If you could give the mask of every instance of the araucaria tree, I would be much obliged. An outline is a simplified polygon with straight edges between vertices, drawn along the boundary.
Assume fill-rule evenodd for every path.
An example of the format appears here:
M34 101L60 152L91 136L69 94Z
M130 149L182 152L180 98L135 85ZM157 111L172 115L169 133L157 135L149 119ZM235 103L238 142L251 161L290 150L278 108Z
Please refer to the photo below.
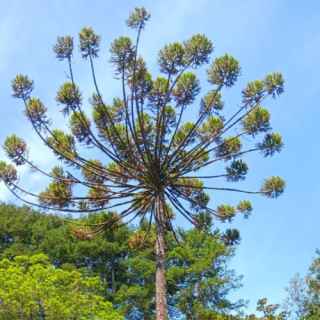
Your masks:
M222 182L234 183L245 179L249 166L241 159L250 153L259 152L265 157L269 157L280 151L283 145L280 133L271 132L269 111L261 105L269 96L274 98L282 93L284 81L280 73L271 73L263 79L250 82L242 91L242 100L235 110L224 117L223 91L233 86L238 79L240 68L238 61L229 54L210 60L214 45L205 35L197 34L185 41L168 44L159 52L158 61L161 76L154 77L148 70L145 62L138 51L142 32L151 15L143 8L136 8L128 18L127 25L136 31L136 38L133 42L129 37L119 37L110 44L110 60L122 91L122 96L108 103L100 90L95 71L95 59L99 56L100 38L90 27L83 28L79 35L81 57L88 62L95 90L90 101L92 108L92 120L83 107L83 99L72 68L74 47L73 38L69 36L59 37L53 49L57 58L66 62L69 70L68 80L58 89L56 100L69 122L70 133L52 127L52 123L48 117L46 107L39 98L32 96L34 82L24 75L17 75L12 82L13 96L21 100L25 108L25 114L42 141L59 158L59 165L54 167L50 173L29 159L26 142L15 135L9 136L3 145L7 155L17 166L27 165L52 180L47 188L38 195L20 185L15 166L2 161L0 165L0 178L14 195L28 204L51 210L69 212L91 212L118 207L119 216L108 222L76 229L78 237L90 237L118 222L120 218L126 223L136 218L156 225L155 255L156 259L156 316L158 320L167 318L166 285L165 269L166 259L165 233L170 231L174 233L173 220L176 214L180 214L193 225L200 227L204 212L221 221L229 221L239 212L246 216L253 210L249 200L243 200L237 205L221 204L213 208L209 205L209 191L249 194L259 194L274 199L284 191L285 182L277 176L266 179L260 189L252 191L223 186ZM209 91L200 97L200 85L195 71L208 63L207 77L211 87ZM95 148L94 159L87 159L81 151L82 147ZM187 108L192 108L193 121L186 121ZM225 169L221 169L220 163L225 163Z

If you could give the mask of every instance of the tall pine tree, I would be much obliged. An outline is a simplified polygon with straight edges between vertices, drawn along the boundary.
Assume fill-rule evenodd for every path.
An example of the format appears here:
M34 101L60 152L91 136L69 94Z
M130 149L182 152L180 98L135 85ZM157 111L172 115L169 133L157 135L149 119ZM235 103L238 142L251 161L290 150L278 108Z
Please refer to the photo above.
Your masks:
M112 42L110 48L110 58L116 78L120 81L122 96L106 102L95 71L95 60L99 55L101 38L89 27L83 28L79 34L79 47L82 58L88 62L95 90L90 101L92 108L92 119L87 114L80 89L76 82L73 67L74 42L71 36L58 37L54 50L58 60L65 61L69 69L68 80L58 89L56 100L69 123L69 133L53 126L47 114L47 108L41 100L33 95L34 82L25 75L17 75L12 84L13 96L21 100L25 109L25 114L42 142L61 160L51 171L41 168L29 158L27 144L23 139L14 135L8 137L3 145L7 154L16 166L26 165L39 172L50 180L48 187L38 195L20 184L15 166L6 162L0 162L0 178L14 195L26 203L45 209L68 212L92 212L119 207L118 216L87 228L79 228L78 237L91 237L124 219L128 222L134 219L146 220L156 225L155 253L156 303L156 319L161 320L167 319L166 238L167 231L175 233L173 222L175 215L179 214L196 227L199 223L198 212L205 211L220 221L230 221L238 213L248 215L253 208L247 198L236 205L218 204L213 207L209 200L209 191L222 192L234 192L246 195L261 195L275 199L284 191L285 183L278 175L265 179L260 189L248 190L225 186L223 182L234 183L244 179L249 168L242 158L255 151L267 158L282 150L283 142L280 133L271 131L270 113L262 104L270 97L275 98L283 92L284 81L280 73L269 73L264 79L251 81L242 91L242 99L238 106L225 113L222 94L236 83L240 73L240 63L228 53L211 61L210 57L214 49L213 43L203 34L196 34L185 41L170 43L160 50L158 57L160 76L152 76L138 50L142 33L151 15L143 8L135 8L127 20L127 26L137 32L134 42L128 37L119 37ZM211 89L200 96L200 82L196 74L197 69L209 63L207 77ZM80 146L97 150L91 159L86 157ZM187 110L192 107L196 119L187 119ZM219 169L218 163L226 164L224 170Z

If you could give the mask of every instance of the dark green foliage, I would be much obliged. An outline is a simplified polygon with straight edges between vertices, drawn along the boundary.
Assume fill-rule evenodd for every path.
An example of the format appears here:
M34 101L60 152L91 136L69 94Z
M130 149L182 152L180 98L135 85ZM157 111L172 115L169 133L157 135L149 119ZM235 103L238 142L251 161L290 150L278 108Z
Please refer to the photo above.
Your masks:
M138 229L132 229L127 227L113 228L93 239L80 241L82 231L76 226L85 221L88 226L112 219L112 215L103 213L92 215L85 219L63 219L53 215L44 215L25 207L19 208L8 205L0 205L0 260L4 258L12 259L17 256L37 254L44 252L55 266L68 270L76 268L86 275L100 277L105 298L113 303L119 310L127 315L128 319L154 319L154 297L155 285L153 280L155 271L154 258L154 243L155 239L154 226L146 238L148 226L146 222ZM169 309L172 315L176 314L185 315L207 313L219 315L226 314L233 309L237 310L242 302L232 303L227 298L227 293L238 287L239 283L233 273L226 268L228 259L233 253L233 245L239 242L239 233L235 230L221 234L217 231L211 233L212 222L209 215L199 214L199 220L203 221L203 231L194 230L186 231L179 231L180 246L176 243L172 236L168 236L167 240L168 248L167 269L169 297ZM196 299L199 294L202 299ZM84 235L89 234L87 229Z
M225 244L225 245L229 246L237 244L240 242L240 234L238 230L236 229L227 229L223 235L222 238Z
M83 142L87 144L91 143L90 132L90 120L83 114L79 112L73 112L71 117L70 118L70 125L71 131L73 135L80 143Z
M280 152L283 147L283 144L281 135L278 133L268 133L264 138L263 142L258 144L258 146L265 157L270 156L277 152Z
M230 181L235 182L240 180L244 180L246 176L248 169L248 167L246 163L241 160L234 160L231 164L230 166L226 167L227 176L227 180Z
M176 309L188 319L201 319L201 314L205 313L219 315L228 313L233 309L237 310L242 304L242 302L232 303L228 300L227 295L230 291L238 287L239 283L238 280L233 273L225 269L226 259L232 252L229 247L225 246L220 240L220 235L217 233L210 233L195 230L182 233L182 246L175 246L173 250L168 253L168 266L167 270L168 284L168 289L172 294L171 300Z

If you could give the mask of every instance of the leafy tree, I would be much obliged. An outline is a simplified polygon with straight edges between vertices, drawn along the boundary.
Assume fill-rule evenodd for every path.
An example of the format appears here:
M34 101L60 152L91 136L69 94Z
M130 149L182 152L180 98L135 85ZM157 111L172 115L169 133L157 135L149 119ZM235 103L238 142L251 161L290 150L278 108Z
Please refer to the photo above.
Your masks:
M170 318L200 319L205 314L213 316L226 315L233 310L237 311L243 305L243 301L232 303L227 297L231 290L238 288L240 279L235 276L233 271L227 269L227 261L233 253L234 248L230 244L226 245L222 239L226 240L226 236L217 231L200 230L196 229L185 231L178 229L177 235L179 243L170 233L166 235L167 250L166 269L168 288L168 306ZM156 231L155 226L147 233L147 224L143 224L140 229L136 230L129 241L132 251L127 262L132 275L129 283L123 285L117 293L117 297L125 308L129 319L154 319L154 308L155 302L154 298L155 286L153 279L155 268L154 242L156 241ZM148 239L143 240L148 233Z
M278 304L269 304L267 298L262 298L258 300L256 309L258 313L259 313L263 315L261 317L254 314L239 318L239 320L286 320L287 318L287 313L284 311L280 311L280 305Z
M79 271L58 269L51 265L47 257L42 254L31 256L18 256L12 261L6 259L0 260L0 319L6 320L25 319L41 319L54 320L59 319L72 320L76 319L89 320L89 319L96 320L119 320L124 318L113 309L111 303L104 300L100 294L101 290L98 278L84 278Z
M217 316L228 315L232 310L236 311L245 304L242 300L233 304L228 298L230 291L239 287L239 278L235 277L234 273L226 268L226 262L232 253L232 248L225 246L220 239L220 234L217 232L213 234L211 233L200 232L195 229L188 232L182 232L182 246L176 246L168 252L168 262L167 271L169 299L169 305L171 305L188 320L205 319L216 319Z
M74 237L70 231L76 224L91 224L106 220L108 216L104 213L92 214L88 218L70 219L67 225L62 217L45 215L25 207L20 208L10 205L0 205L0 258L8 258L12 260L17 256L25 254L32 255L43 252L47 255L55 266L70 269L76 268L84 274L91 276L99 276L103 290L103 296L130 320L143 319L154 319L155 293L154 275L155 269L155 256L154 252L155 232L154 224L148 233L148 223L142 224L140 228L116 228L108 230L89 240L79 241ZM223 234L217 231L211 232L212 224L210 216L202 215L202 230L195 229L187 231L178 229L179 245L170 233L166 235L168 258L166 263L168 282L168 299L169 311L172 318L181 316L201 318L226 315L232 310L237 311L238 307L242 305L241 301L232 304L227 298L227 294L238 287L239 280L228 267L227 263L229 258L234 253L234 245L238 243L238 233L233 230L228 230Z
M287 297L285 300L283 308L286 312L288 316L288 319L293 320L302 320L306 313L307 289L307 285L305 279L298 274L296 274L291 280L288 287L286 289L287 293Z
M317 256L311 264L310 271L306 279L307 283L307 293L306 310L306 314L305 319L312 320L319 319L320 315L320 251L317 251Z
M101 38L89 27L83 28L79 35L81 57L89 63L95 90L90 101L93 110L91 119L84 112L82 94L75 80L72 64L74 47L73 38L69 36L58 37L54 50L57 58L67 62L69 70L68 81L58 89L56 100L69 122L70 133L52 127L52 123L47 114L47 109L40 99L32 95L34 82L25 75L17 75L12 84L13 96L22 100L26 116L43 143L61 160L60 164L48 172L28 158L28 149L25 141L15 135L9 136L3 145L7 155L16 165L28 165L51 180L47 188L38 195L20 185L15 165L0 162L0 178L14 195L26 203L45 209L68 212L93 212L116 207L122 208L117 218L100 223L85 232L91 237L123 219L128 222L136 218L156 223L156 251L156 312L158 320L167 318L166 248L165 237L168 230L174 232L172 224L175 214L180 214L195 226L199 226L198 213L204 210L220 221L230 221L238 213L249 214L253 208L247 199L237 205L217 204L215 209L209 206L208 190L249 194L260 194L274 199L284 191L285 183L278 175L266 179L260 189L253 191L224 186L222 181L236 182L244 179L249 168L242 158L252 152L259 152L266 158L282 150L283 142L279 133L271 132L269 111L262 105L269 96L274 98L283 92L284 81L280 73L271 73L261 80L252 81L243 89L240 105L234 111L223 114L224 106L221 94L236 83L240 73L239 62L229 54L214 59L207 69L207 76L211 89L200 98L200 106L192 112L196 118L185 121L186 110L196 103L200 92L200 84L195 71L210 61L214 45L205 35L197 34L183 42L170 43L160 50L158 60L161 76L152 76L138 50L142 32L151 15L143 8L136 8L129 16L126 24L138 34L134 42L128 37L119 37L112 42L110 50L110 60L114 68L115 75L120 81L122 96L107 104L99 88L94 61L98 57ZM81 151L81 146L98 149L101 155L94 154L96 158L90 159ZM219 169L218 163L226 163L226 170L203 175L202 171L215 166ZM256 144L252 141L264 134ZM211 179L217 183L208 184Z
M44 215L36 211L32 211L26 207L20 208L8 205L0 205L0 257L12 259L16 256L23 255L30 255L44 252L55 266L60 267L64 265L72 265L77 268L85 270L87 274L99 276L105 289L104 294L109 301L113 300L113 295L117 289L122 283L127 281L128 273L125 261L129 253L128 241L132 231L124 227L111 229L90 241L79 241L72 233L73 229L78 225L98 223L114 217L114 214L101 213L92 215L86 218L73 219L69 218L66 220L60 217L53 215Z
M262 320L285 320L287 315L286 314L285 312L278 312L280 305L278 304L268 304L268 300L265 298L261 298L263 299L259 299L257 303L257 311L262 313L263 315Z
M320 251L317 251L317 257L313 261L310 267L308 275L304 278L296 276L291 281L288 290L288 295L285 306L288 313L291 319L296 320L315 320L320 318Z

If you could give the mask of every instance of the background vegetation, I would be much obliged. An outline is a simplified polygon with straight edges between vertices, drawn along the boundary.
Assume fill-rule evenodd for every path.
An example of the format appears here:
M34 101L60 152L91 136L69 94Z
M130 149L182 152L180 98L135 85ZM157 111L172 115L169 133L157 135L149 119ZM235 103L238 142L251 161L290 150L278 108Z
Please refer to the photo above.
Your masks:
M0 319L77 319L122 319L122 315L129 319L154 319L154 256L151 238L141 246L146 226L142 225L138 227L131 226L116 228L90 240L79 240L73 233L73 227L87 218L92 223L108 218L113 215L106 213L93 214L86 218L72 219L72 224L55 215L46 215L28 208L2 204L0 210ZM311 320L319 319L320 311L320 257L315 259L306 278L295 277L288 286L288 296L284 304L270 304L267 299L262 299L258 302L257 315L243 316L245 301L231 301L227 295L241 285L241 279L229 266L230 258L234 255L239 239L230 241L228 234L237 232L229 230L225 234L217 230L210 231L211 223L209 218L202 230L178 231L179 237L184 241L182 246L178 246L174 239L169 237L167 268L168 286L169 295L168 299L170 319L217 319L221 320L238 319L288 319Z

